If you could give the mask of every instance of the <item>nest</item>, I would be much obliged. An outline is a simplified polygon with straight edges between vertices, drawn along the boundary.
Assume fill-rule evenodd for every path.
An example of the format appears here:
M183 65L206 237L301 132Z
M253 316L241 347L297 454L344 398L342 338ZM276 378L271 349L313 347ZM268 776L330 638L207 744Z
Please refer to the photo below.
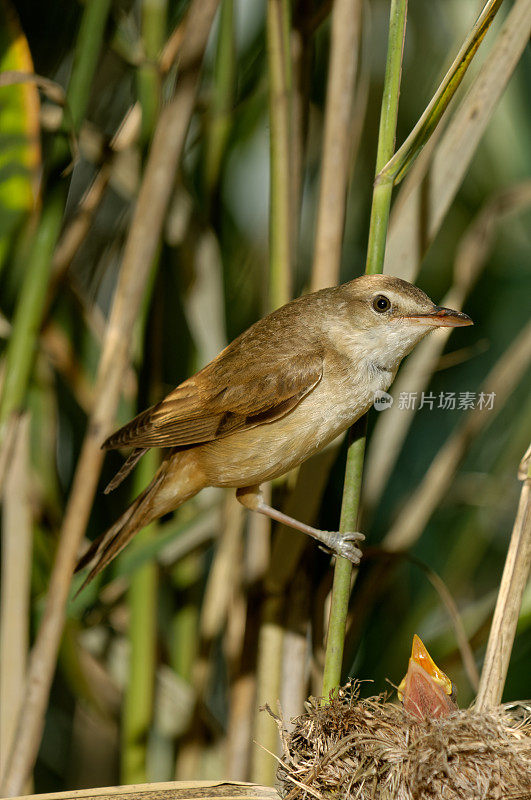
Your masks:
M531 800L531 711L522 705L504 705L488 713L459 710L445 718L420 720L408 714L400 706L387 702L386 695L360 700L358 684L348 684L325 705L321 699L310 698L305 714L295 720L293 730L288 733L281 719L277 717L284 752L278 772L280 795L287 800L302 800L334 798L364 800L502 800Z

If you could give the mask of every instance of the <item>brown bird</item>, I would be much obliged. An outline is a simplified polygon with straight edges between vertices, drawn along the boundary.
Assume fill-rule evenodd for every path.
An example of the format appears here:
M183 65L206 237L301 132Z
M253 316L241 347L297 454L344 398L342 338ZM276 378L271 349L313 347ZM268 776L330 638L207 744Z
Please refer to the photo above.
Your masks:
M97 557L86 583L102 570L143 526L175 509L207 486L237 488L237 498L244 506L311 535L332 552L358 563L361 553L354 543L364 537L358 533L323 532L289 517L264 503L259 484L278 477L300 464L344 431L370 408L376 392L389 389L401 361L432 328L474 324L467 314L436 306L420 289L398 278L374 274L298 298L258 321L231 343L203 369L177 387L160 402L139 415L104 441L103 448L134 447L133 451L105 492L117 487L149 447L169 448L150 485L138 496L117 522L96 541L77 565L77 571Z

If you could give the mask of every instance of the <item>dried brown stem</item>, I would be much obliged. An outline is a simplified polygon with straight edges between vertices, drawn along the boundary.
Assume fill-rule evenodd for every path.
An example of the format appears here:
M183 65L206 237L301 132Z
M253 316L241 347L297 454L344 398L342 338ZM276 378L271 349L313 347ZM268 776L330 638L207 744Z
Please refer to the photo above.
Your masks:
M337 0L333 6L329 72L327 90L321 178L311 286L312 291L338 283L350 164L352 120L352 107L360 37L362 0Z
M186 31L182 46L179 79L173 100L162 110L156 129L128 238L98 371L95 403L76 470L71 493L66 510L43 617L30 660L25 698L19 719L16 740L3 782L3 795L12 796L20 792L36 758L44 724L44 716L64 623L66 603L70 587L72 573L88 519L102 464L101 441L110 428L119 399L123 375L129 360L132 333L157 247L177 168L182 152L197 93L202 59L218 0L194 0L188 13Z
M0 763L5 763L15 733L14 724L22 702L24 687L24 680L29 644L30 592L32 540L32 519L29 491L29 451L30 419L28 414L13 420L15 430L13 446L2 499L2 562L0 636Z
M479 712L500 705L507 673L523 596L531 566L531 477L528 471L531 452L531 447L521 465L523 483L518 508L512 532L491 628L475 707Z

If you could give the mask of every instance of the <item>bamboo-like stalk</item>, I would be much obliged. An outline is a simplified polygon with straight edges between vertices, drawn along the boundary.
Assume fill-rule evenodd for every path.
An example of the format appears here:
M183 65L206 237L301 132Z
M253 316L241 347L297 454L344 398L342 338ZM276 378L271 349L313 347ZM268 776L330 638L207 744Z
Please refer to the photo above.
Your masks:
M214 77L211 102L209 112L209 122L206 133L204 168L203 178L207 194L211 195L218 182L224 153L231 126L231 114L234 96L234 85L236 70L236 63L234 17L234 0L222 0L220 11L219 29L214 70Z
M295 276L296 274L298 246L300 231L300 223L309 114L309 105L313 40L304 27L314 0L299 0L293 7L293 15L290 42L292 76L290 132L291 144L290 154L291 186L291 212L292 228L291 232L292 260Z
M321 177L311 285L312 291L338 283L341 258L341 250L346 209L347 189L350 170L350 152L352 121L352 105L360 40L362 0L336 0L333 7L332 16L329 71L328 77Z
M132 576L128 593L128 604L130 612L128 637L129 643L129 675L124 697L121 745L121 779L124 784L137 783L147 780L146 759L148 734L152 719L156 661L156 645L157 635L156 616L157 594L157 565L153 562L142 565ZM158 455L157 450L150 450L141 461L135 473L134 496L140 493L149 482L157 467ZM154 537L157 524L152 523L137 535L132 547L140 546Z
M262 605L257 660L257 670L256 674L257 692L255 701L257 710L273 698L279 698L280 692L283 634L282 621L283 597L269 593ZM277 765L271 754L278 750L278 732L264 713L259 711L255 717L253 735L256 744L251 752L251 779L258 783L273 785L275 780Z
M156 615L158 575L156 563L152 561L142 565L132 576L127 597L130 614L128 636L130 650L128 680L125 692L122 718L121 761L120 765L122 782L128 784L147 780L147 750L148 736L153 714L157 632ZM142 112L142 121L140 139L141 145L147 145L151 139L158 117L161 95L161 77L157 65L157 61L165 40L167 4L166 0L142 0L142 37L145 60L138 72L138 91ZM159 458L156 450L150 450L141 461L135 473L133 496L137 496L149 483L158 466ZM154 281L148 281L142 304L141 323L143 329L146 324ZM140 532L132 547L136 548L153 539L157 525L153 523Z
M388 49L380 123L376 171L377 175L391 156L394 147L404 38L407 13L407 0L391 0ZM353 568L349 560L338 557L335 565L323 681L323 697L328 697L331 691L340 684L346 620ZM362 419L354 427L348 452L341 514L340 531L344 532L356 530L361 488L365 442L366 419ZM382 271L388 220L391 200L392 184L382 182L374 188L366 268L366 274L372 274Z
M2 568L0 622L0 763L5 763L13 741L14 725L22 701L29 642L30 593L32 541L32 517L29 492L30 442L30 417L26 414L16 421L15 439L2 500Z
M138 97L141 104L142 116L140 140L142 145L147 145L151 138L159 112L161 97L161 76L158 64L159 57L166 35L167 0L142 0L142 39L144 60L139 68L137 76L138 86Z
M500 704L506 678L523 596L531 566L531 446L520 466L519 476L523 482L518 508L512 532L487 647L475 708L480 712Z
M404 43L407 14L407 2L399 3L395 1L391 3L389 30L389 40L380 120L376 166L376 175L378 176L386 163L390 160L394 150ZM385 246L393 186L393 179L387 180L379 178L375 183L372 201L366 264L366 274L374 274L383 272Z
M291 244L290 111L291 72L289 52L289 3L285 0L268 0L267 9L267 42L269 85L270 157L270 189L269 262L270 266L269 279L269 304L271 310L280 307L291 299L291 259L292 251Z
M269 90L270 152L269 273L269 311L291 300L292 282L292 210L293 190L291 166L291 102L290 5L288 0L268 0L266 20ZM277 596L267 595L262 604L256 669L257 699L254 723L254 737L260 746L253 748L251 755L251 778L258 782L271 785L275 779L276 765L270 754L278 749L278 734L272 721L259 711L260 705L280 695L283 631L281 620L282 601Z
M121 390L122 375L129 358L132 332L142 299L145 286L157 248L165 214L195 101L202 59L218 0L194 0L188 12L186 31L182 44L180 77L173 100L162 111L154 136L128 239L98 372L95 405L77 466L64 520L43 618L30 660L27 689L19 723L15 746L4 777L3 792L9 796L19 792L33 765L41 737L45 711L63 625L72 572L90 511L102 463L101 439L110 428Z

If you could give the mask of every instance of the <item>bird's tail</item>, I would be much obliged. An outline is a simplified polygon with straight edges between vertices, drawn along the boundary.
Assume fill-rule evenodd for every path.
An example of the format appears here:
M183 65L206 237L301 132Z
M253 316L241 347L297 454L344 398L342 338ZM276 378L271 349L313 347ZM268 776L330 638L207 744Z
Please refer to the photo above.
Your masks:
M107 566L140 530L155 519L175 509L202 489L205 485L194 467L193 459L188 458L190 450L172 455L162 463L152 481L111 527L95 540L76 565L75 572L80 571L96 558L95 563L79 590L80 591L101 571Z

